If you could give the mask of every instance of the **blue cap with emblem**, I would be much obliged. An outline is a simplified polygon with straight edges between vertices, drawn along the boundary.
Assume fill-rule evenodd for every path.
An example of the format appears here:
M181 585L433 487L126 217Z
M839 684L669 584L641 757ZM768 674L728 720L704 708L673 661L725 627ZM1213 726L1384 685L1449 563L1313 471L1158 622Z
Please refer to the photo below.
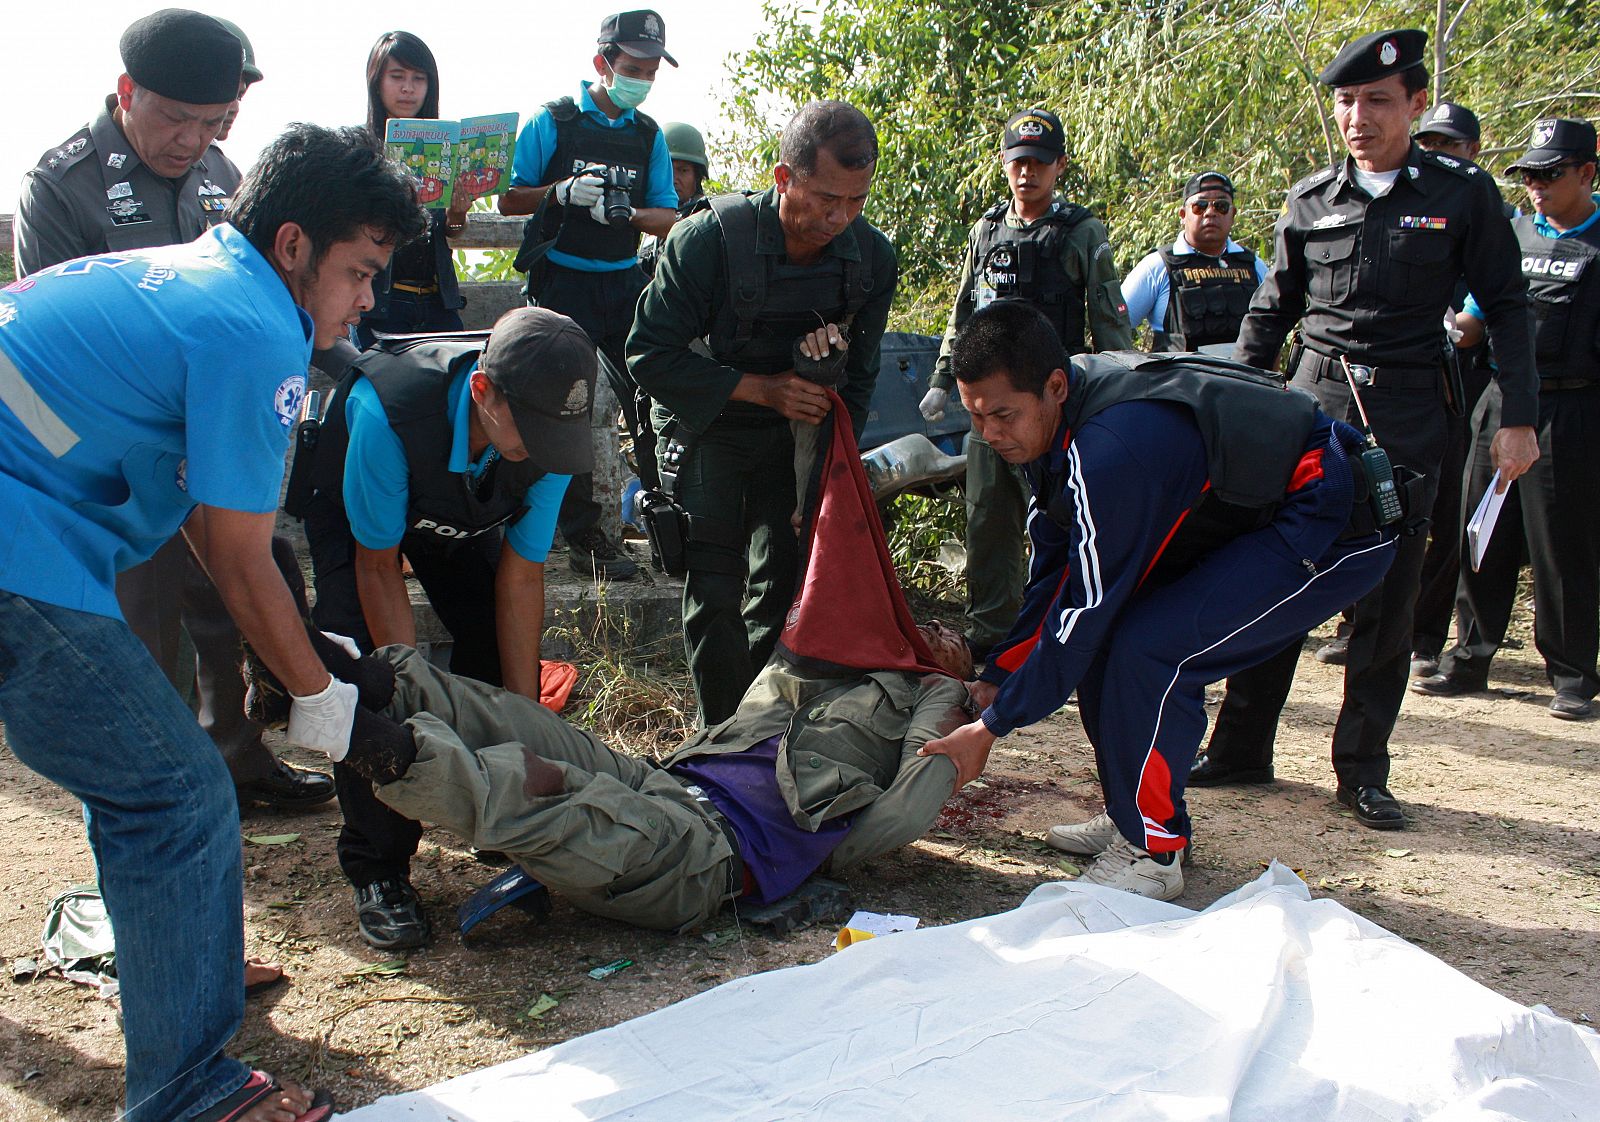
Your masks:
M1373 33L1349 42L1318 76L1318 82L1330 87L1353 86L1374 82L1423 64L1428 40L1427 32L1416 29L1399 29Z
M1506 170L1511 173L1523 168L1540 169L1552 167L1563 162L1582 163L1596 161L1596 128L1585 120L1568 118L1546 118L1535 121L1531 132L1528 151Z
M1432 133L1456 140L1478 141L1482 135L1479 120L1470 109L1453 102L1440 101L1427 110L1419 120L1415 132L1419 136Z

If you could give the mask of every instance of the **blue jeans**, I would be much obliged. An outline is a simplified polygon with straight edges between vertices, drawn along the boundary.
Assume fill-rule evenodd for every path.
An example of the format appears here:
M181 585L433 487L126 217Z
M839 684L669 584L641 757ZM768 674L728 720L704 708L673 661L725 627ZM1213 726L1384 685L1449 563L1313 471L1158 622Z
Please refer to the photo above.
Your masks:
M227 766L149 654L121 620L80 612L0 591L0 712L9 746L23 764L82 799L104 898L115 932L125 1037L127 1122L169 1122L190 1117L241 1087L250 1071L221 1051L241 1025L244 999L241 847L237 805Z

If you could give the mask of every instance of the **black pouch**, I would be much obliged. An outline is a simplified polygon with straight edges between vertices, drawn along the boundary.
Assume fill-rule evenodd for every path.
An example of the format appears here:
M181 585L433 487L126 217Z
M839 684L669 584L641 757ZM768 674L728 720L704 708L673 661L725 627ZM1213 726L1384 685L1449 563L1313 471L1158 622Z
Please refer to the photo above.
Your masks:
M306 508L314 492L314 470L317 448L320 436L321 392L314 389L307 394L302 410L302 417L296 427L294 437L294 455L284 496L283 509L291 518L303 519Z
M653 567L668 576L681 577L687 573L689 530L689 518L686 510L667 494L657 489L641 490L637 497L637 511L650 543Z

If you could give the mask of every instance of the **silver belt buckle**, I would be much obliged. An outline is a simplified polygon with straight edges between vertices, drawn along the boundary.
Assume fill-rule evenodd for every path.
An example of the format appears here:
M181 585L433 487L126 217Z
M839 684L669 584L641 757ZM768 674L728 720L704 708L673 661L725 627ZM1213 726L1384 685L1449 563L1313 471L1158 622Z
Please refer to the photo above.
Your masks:
M1351 363L1347 364L1348 378L1356 385L1360 387L1368 387L1375 384L1375 369L1369 365Z

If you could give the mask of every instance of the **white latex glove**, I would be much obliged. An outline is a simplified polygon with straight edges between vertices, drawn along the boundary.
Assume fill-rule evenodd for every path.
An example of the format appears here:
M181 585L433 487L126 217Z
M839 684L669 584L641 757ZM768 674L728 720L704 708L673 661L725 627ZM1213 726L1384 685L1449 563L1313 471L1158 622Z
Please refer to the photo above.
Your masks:
M562 205L585 209L590 208L603 198L603 180L598 172L584 171L568 179L558 182L554 188L556 202Z
M935 422L943 419L949 396L947 389L932 386L919 403L919 411L928 422Z
M354 684L346 683L330 676L330 684L319 693L303 696L293 695L287 734L291 743L325 753L333 763L342 760L348 752L360 692Z
M362 654L355 640L350 637L322 630L321 635L333 642L347 652L352 658L360 659Z
M1463 337L1463 332L1456 326L1455 313L1448 309L1444 312L1443 325L1446 335L1452 344L1459 344Z
M591 217L598 223L602 225L610 225L606 212L605 202L603 197L596 201L590 208ZM630 221L635 212L633 207L629 206L629 217Z

